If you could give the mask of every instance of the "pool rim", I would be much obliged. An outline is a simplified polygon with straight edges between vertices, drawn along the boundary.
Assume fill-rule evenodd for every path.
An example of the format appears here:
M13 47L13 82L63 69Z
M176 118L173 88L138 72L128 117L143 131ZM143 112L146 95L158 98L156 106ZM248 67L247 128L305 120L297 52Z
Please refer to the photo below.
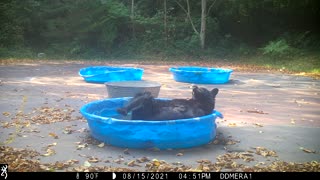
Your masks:
M96 76L110 73L117 72L122 72L130 70L138 70L142 72L143 74L144 70L145 69L136 67L122 66L124 67L120 66L89 66L87 67L81 68L78 72L79 76L84 77L82 78L87 78ZM86 70L86 69L90 69L93 68L91 69L98 68L107 68L105 69L110 68L118 69L117 68L120 70L116 70L108 72L95 74L87 75L82 74L80 73Z
M219 111L215 110L213 110L211 114L208 115L191 118L184 119L168 120L133 120L119 119L111 117L105 117L93 114L86 111L85 111L88 107L105 101L114 100L116 101L120 99L124 100L125 99L127 100L133 97L121 97L117 98L109 98L93 101L90 102L84 105L80 108L80 113L84 116L87 121L92 121L88 119L85 117L89 117L94 118L95 121L98 121L106 123L114 122L123 123L143 123L158 124L177 123L182 123L188 121L196 121L196 120L200 121L201 119L208 118L213 118L215 119L219 117L219 118L223 118L223 116ZM169 98L157 98L155 99L166 100L172 100Z
M169 70L171 72L181 72L196 73L200 73L198 72L204 73L219 74L232 73L233 71L232 69L226 68L217 68L213 67L197 66L178 66L176 67L170 67ZM183 70L183 68L189 68L187 69L193 68L206 69L215 70L220 69L218 70L223 70L222 72L218 71L219 72L215 71L203 71L197 70L199 71L193 71Z

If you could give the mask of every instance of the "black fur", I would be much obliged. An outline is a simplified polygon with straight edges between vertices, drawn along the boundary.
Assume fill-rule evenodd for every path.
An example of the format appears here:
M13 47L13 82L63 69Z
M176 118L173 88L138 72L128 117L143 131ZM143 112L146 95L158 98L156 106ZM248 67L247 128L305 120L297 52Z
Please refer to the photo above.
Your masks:
M127 105L122 108L117 109L118 113L126 116L132 110L132 120L166 120L183 119L197 117L207 115L212 113L212 111L215 107L215 98L219 90L216 88L210 91L204 88L200 88L196 86L193 86L192 99L182 99L162 100L156 99L152 96L150 92L139 93L129 101Z

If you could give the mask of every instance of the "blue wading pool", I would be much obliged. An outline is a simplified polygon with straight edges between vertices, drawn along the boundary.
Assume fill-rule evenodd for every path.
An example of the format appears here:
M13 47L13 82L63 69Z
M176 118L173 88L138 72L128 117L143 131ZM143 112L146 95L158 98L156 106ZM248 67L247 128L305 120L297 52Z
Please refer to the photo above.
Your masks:
M113 98L91 102L83 106L80 110L81 114L86 118L90 129L91 135L98 140L115 146L127 148L151 148L166 149L187 148L207 144L216 137L216 125L215 120L218 116L222 118L222 114L217 111L213 111L213 113L209 115L195 118L174 120L151 121L143 120L130 120L130 115L126 116L122 116L117 113L116 109L126 104L130 99L129 97L122 98ZM169 99L157 98L163 100L167 100Z
M99 83L111 82L120 81L132 81L141 80L142 78L143 72L144 70L140 68L126 67L122 67L102 66L91 66L93 67L89 67L80 69L79 74L82 78L83 77L86 82Z
M227 83L233 70L229 69L217 68L213 68L194 66L183 66L179 67L173 67L168 70L172 73L175 81L182 82L200 84L220 84Z

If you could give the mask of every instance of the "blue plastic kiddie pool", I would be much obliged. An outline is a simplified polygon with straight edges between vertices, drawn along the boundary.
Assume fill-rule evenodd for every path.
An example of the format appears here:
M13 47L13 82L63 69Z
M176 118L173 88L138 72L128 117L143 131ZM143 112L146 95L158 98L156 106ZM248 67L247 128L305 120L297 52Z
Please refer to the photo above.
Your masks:
M233 70L229 69L217 68L213 68L194 66L183 66L179 67L173 67L168 70L172 73L175 81L182 82L200 84L220 84L227 83Z
M90 129L91 135L98 140L106 143L112 145L125 148L150 148L165 149L188 148L206 144L213 140L216 135L216 126L215 119L218 117L222 117L222 114L214 110L212 114L200 117L187 119L154 121L140 120L130 120L130 117L119 115L116 111L117 108L121 107L131 99L127 97L124 98L113 98L91 102L83 106L80 110L81 114L86 118ZM169 99L157 98L163 100L167 100Z
M79 74L82 78L83 77L86 82L99 83L111 82L120 81L132 81L141 80L142 78L143 72L144 70L140 68L126 67L122 67L102 66L91 66L93 67L89 67L80 69Z

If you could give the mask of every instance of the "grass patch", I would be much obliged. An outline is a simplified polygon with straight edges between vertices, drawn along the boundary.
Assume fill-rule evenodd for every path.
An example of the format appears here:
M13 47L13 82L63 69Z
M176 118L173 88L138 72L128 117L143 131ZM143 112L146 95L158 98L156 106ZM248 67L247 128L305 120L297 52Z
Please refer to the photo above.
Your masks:
M265 68L270 69L274 69L279 70L290 73L299 73L314 74L320 76L320 52L308 52L310 53L305 53L298 55L283 57L269 56L261 55L257 55L246 57L241 57L237 59L232 57L232 61L241 63L242 64L247 64L265 67Z

